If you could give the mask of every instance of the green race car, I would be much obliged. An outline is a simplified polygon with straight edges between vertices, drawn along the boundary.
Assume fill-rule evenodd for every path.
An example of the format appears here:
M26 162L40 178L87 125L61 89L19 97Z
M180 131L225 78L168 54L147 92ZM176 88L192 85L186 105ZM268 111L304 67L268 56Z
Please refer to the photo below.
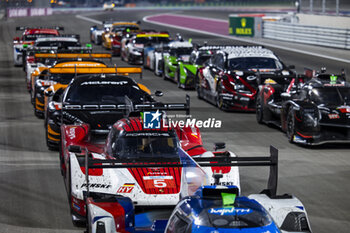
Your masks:
M180 63L188 63L190 58L190 56L193 50L193 46L192 43L188 42L174 41L175 42L170 42L168 45L168 52L163 53L163 70L162 74L164 79L169 79L173 80L177 82L177 78L176 73L178 69Z
M179 63L178 68L175 75L177 83L178 86L185 89L194 89L195 87L195 82L198 68L203 67L203 64L211 57L212 53L213 47L204 46L197 49L194 49L191 54L188 62L187 62L180 60Z

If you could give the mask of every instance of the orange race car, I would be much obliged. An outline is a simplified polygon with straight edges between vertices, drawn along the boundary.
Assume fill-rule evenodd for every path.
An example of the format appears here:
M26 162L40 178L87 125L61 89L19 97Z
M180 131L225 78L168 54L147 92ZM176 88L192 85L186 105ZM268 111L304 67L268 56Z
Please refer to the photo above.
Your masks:
M82 119L69 115L61 116L62 100L65 95L65 91L74 81L69 84L54 84L45 90L46 109L45 114L46 142L49 149L57 149L59 145L61 135L59 118L66 118L77 122ZM113 86L118 82L120 75L138 74L142 75L142 69L137 67L112 67L98 68L50 68L49 73L53 75L73 75L76 77L82 78L86 77L86 81L93 76L100 76L101 81L101 85ZM110 99L107 104L101 105L99 109L95 109L96 105L91 105L87 108L83 107L82 111L89 110L95 111L86 115L86 117L91 118L98 117L93 114L104 114L104 116L108 118L108 112L110 111L110 107L113 106L114 100ZM145 86L134 81L135 88L144 93L151 95L150 90ZM103 82L105 80L104 76L108 76L109 81ZM116 75L111 79L110 75L112 75ZM75 97L79 99L81 97L77 96ZM93 96L95 94L89 93ZM100 113L96 112L100 111Z
M50 67L38 67L39 69L34 72L31 77L31 92L32 102L34 106L34 112L37 117L42 118L44 117L45 103L44 93L45 89L52 85L57 84L67 84L74 78L74 74L51 74L49 71ZM80 67L108 67L103 61L96 59L107 58L111 58L110 54L103 53L99 54L90 54L57 54L58 57L70 59L70 60L61 60L56 63L53 68L70 68L76 69ZM53 54L37 54L42 57L45 56L50 56ZM73 61L72 59L77 59Z

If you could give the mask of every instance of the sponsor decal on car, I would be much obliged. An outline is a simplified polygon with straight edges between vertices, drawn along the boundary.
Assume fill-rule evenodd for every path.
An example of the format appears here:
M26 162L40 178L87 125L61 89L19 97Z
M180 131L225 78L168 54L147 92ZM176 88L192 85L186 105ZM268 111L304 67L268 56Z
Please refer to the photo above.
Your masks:
M339 114L328 114L329 119L339 119L340 118Z
M253 212L252 211L252 210L248 208L236 208L232 207L230 208L212 208L208 210L208 213L218 215L245 215Z
M109 184L105 184L93 183L89 183L89 188L102 188L107 189L111 187L111 185ZM81 186L81 188L87 187L87 184L85 183L84 182Z
M173 177L171 176L143 176L143 178L145 186L146 189L159 188L176 188L175 182Z
M119 187L117 191L117 193L131 193L134 188L135 184L133 183L125 183L124 185Z

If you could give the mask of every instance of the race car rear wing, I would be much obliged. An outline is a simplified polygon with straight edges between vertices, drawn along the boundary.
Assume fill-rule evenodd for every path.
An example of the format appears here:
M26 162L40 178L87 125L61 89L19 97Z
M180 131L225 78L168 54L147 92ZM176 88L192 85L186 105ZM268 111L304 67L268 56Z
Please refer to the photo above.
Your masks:
M37 27L21 26L17 26L16 29L16 31L23 31L29 29L54 29L62 31L64 31L64 27L60 26L44 27Z
M154 111L160 110L161 111L185 111L187 116L190 115L190 96L186 94L186 96L185 103L163 103L159 102L143 104L133 104L133 103L126 95L125 98L127 109L127 115L129 115L135 112Z
M277 194L278 172L278 149L271 145L270 148L270 156L258 157L239 157L221 156L201 158L195 158L188 156L181 148L179 153L185 153L186 157L182 158L138 158L137 160L133 159L112 159L106 160L92 159L92 158L88 150L82 151L82 148L78 146L72 146L68 147L69 152L79 153L85 156L85 173L87 192L87 196L89 196L89 169L109 169L132 168L158 168L181 167L255 167L267 166L270 167L269 177L268 179L267 188L261 192L267 195L271 198L278 198Z
M119 74L124 75L135 74L140 74L141 78L142 76L142 68L138 67L116 67L118 66L112 67L78 67L74 66L76 67L71 67L53 68L49 68L49 72L52 74L62 73L63 74Z
M34 57L37 58L54 58L58 59L67 58L96 58L101 59L106 58L111 59L112 57L110 53L75 53L75 51L71 52L73 53L35 53ZM85 50L83 50L81 51L84 52L85 52ZM90 50L86 50L86 51L92 51Z

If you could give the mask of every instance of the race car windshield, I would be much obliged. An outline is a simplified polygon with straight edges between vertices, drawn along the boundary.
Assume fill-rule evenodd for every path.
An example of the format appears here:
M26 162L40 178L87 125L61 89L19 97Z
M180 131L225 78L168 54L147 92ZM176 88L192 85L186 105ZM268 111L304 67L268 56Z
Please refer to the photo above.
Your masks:
M161 132L151 131L149 132L133 132L127 133L123 136L117 137L116 141L112 143L112 151L113 155L117 158L129 159L146 158L178 158L179 156L177 150L177 140L175 135L171 132Z
M339 87L333 86L335 87L327 87L313 88L310 92L310 99L318 105L322 104L325 105L333 105L335 106L344 104L350 104L350 88L346 87Z
M190 55L193 49L191 48L171 48L170 51L170 55L173 56L189 55Z
M29 35L24 35L23 38L24 41L34 41L38 38L49 37L54 37L58 35L52 34L31 34Z
M53 47L64 48L77 46L81 45L77 42L67 41L45 41L41 42L38 42L34 45L37 47Z
M50 80L58 82L62 84L69 84L71 81L75 76L75 74L52 74L48 76L46 76L48 80Z
M234 70L242 70L261 69L282 69L283 65L277 60L272 58L260 57L241 57L239 58L235 58L229 59L228 63L229 69Z
M199 56L195 62L196 65L202 65L212 56L208 54L200 56Z
M97 81L88 81L80 83L79 85L74 85L70 87L68 92L64 101L73 104L125 104L125 95L134 102L132 103L138 104L151 101L151 97L146 93L140 89L137 85L132 85L125 81L118 82L114 81L107 81L103 82Z
M131 31L135 31L140 30L139 27L135 26L128 26L122 25L124 26L113 26L112 31L113 32L124 31L128 29Z
M201 225L210 227L221 228L248 228L263 227L271 224L272 220L268 213L259 205L255 203L248 199L241 201L236 201L233 206L223 206L221 200L216 200L217 205L213 205L213 200L208 200L204 199L202 201L204 208L203 209L198 216L201 223Z
M137 37L134 41L134 43L139 44L156 43L167 43L169 42L169 38L165 37Z

